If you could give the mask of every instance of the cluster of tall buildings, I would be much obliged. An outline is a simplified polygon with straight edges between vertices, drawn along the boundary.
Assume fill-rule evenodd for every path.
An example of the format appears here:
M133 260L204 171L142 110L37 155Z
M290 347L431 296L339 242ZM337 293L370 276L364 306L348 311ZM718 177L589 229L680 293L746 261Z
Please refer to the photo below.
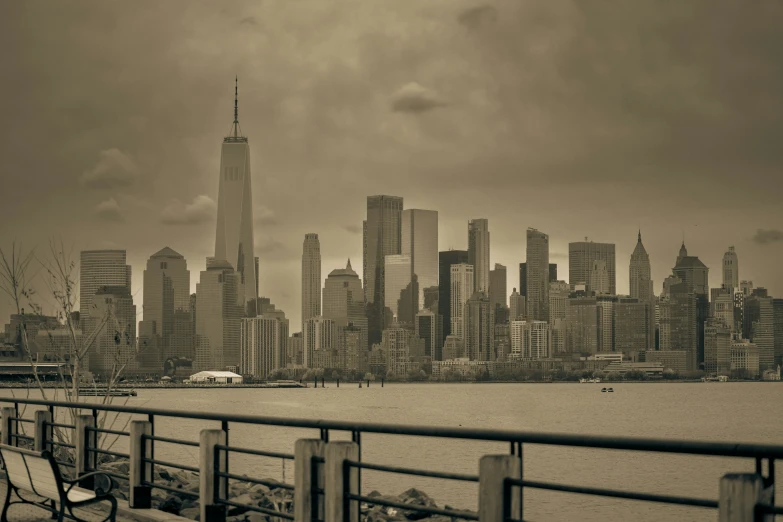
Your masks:
M656 362L680 372L703 370L717 374L738 372L753 376L780 364L783 357L783 299L772 299L765 290L739 278L738 256L732 246L723 257L721 287L709 288L709 269L682 245L658 296L654 290L649 259L640 232L628 265L629 295L617 295L616 245L587 240L568 244L568 281L558 278L558 266L550 262L549 235L532 227L526 230L526 257L518 266L518 284L508 296L508 267L490 263L490 227L485 217L466 222L466 250L438 251L438 212L433 210L404 208L403 197L384 195L368 196L364 223L361 279L349 260L323 278L319 234L304 235L301 270L301 326L291 333L288 318L267 298L259 297L259 259L255 256L249 142L240 131L236 97L234 121L221 149L215 255L207 259L192 295L190 274L185 258L167 246L150 257L143 275L143 318L139 324L131 290L131 270L121 249L81 252L79 338L97 337L89 353L89 369L99 375L108 374L120 361L132 371L153 374L206 370L229 370L262 378L281 368L332 368L345 371L403 374L418 372L444 361L497 362L549 361L551 365L606 353L622 353L629 361ZM36 353L45 359L56 358L58 335L38 333ZM58 318L37 318L32 328L56 332ZM12 338L19 318L13 318L7 330Z

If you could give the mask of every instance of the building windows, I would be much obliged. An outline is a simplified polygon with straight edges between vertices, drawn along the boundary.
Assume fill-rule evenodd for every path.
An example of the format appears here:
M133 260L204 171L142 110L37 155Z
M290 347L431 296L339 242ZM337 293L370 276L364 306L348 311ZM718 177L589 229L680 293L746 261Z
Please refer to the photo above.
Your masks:
M163 269L167 269L167 262L161 262L160 264L160 268Z

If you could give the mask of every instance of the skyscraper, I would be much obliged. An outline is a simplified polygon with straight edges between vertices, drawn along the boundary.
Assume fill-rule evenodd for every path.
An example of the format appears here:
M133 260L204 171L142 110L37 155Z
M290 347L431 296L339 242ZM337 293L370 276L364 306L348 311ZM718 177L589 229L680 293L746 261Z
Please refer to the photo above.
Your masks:
M731 339L731 332L729 327L722 319L716 318L710 318L705 323L705 350L704 371L709 375L728 375L730 371Z
M527 296L527 263L519 263L519 294L523 297Z
M709 269L701 262L697 256L689 256L683 241L673 273L685 286L685 292L694 294L697 302L696 312L697 350L696 366L688 369L694 371L699 369L698 364L704 361L704 324L709 315L709 288L708 281Z
M596 243L586 240L583 242L574 242L569 244L569 282L573 288L576 284L586 284L587 291L595 291L591 277L592 270L595 261L602 261L606 263L606 269L608 273L609 285L608 293L612 295L616 295L616 276L615 253L615 245L606 243Z
M764 288L757 288L744 300L743 327L743 336L748 339L757 346L760 370L772 369L774 365L775 347L774 328L774 301Z
M215 254L215 260L226 260L237 273L239 286L236 297L244 312L246 304L257 297L256 268L254 249L254 240L250 159L248 139L242 135L238 120L238 85L235 89L234 119L229 136L224 138L221 150Z
M312 233L307 233L303 243L302 266L302 271L301 275L302 279L301 288L302 296L301 300L302 312L302 325L308 319L321 315L321 262L320 245L318 234Z
M323 317L333 320L338 328L346 327L351 324L360 329L363 342L362 355L367 351L367 319L364 313L364 303L362 283L357 273L353 270L349 258L344 269L336 269L330 272L324 283L323 296Z
M414 209L407 209L402 211L401 254L410 256L412 271L417 277L419 291L415 313L424 308L424 289L438 284L438 211Z
M305 323L303 333L303 365L308 368L324 367L323 362L328 361L331 354L337 347L337 329L334 321L320 316L308 319Z
M526 301L524 297L518 293L516 288L513 288L512 294L510 295L509 302L509 321L526 320Z
M416 336L424 339L424 355L431 358L434 362L442 360L443 332L441 316L429 310L425 309L416 314L415 329Z
M189 334L190 302L190 275L185 258L170 248L166 247L151 256L144 271L143 319L139 324L139 338L147 340L147 344L140 354L141 366L145 368L162 370L164 361L171 356L192 356L192 338ZM177 319L184 320L183 324L175 325Z
M591 290L597 294L609 294L609 276L606 262L602 260L594 260L591 268L589 277Z
M723 288L731 291L731 290L739 288L739 275L738 258L734 246L730 246L727 252L724 253L722 267L722 280Z
M405 292L412 284L411 256L400 254L398 255L386 255L384 265L384 292L386 313L398 321L412 324L412 318L409 314L414 296L409 291ZM391 323L388 316L384 324L384 328L389 327Z
M629 270L630 296L638 299L643 302L648 302L652 301L653 295L653 282L651 278L651 267L648 254L642 242L641 233L639 230L637 244L631 256Z
M385 300L384 296L385 282L384 260L387 255L401 255L401 219L403 204L403 198L393 196L377 195L367 197L367 218L364 223L363 246L364 283L365 301L367 308L369 345L380 343L383 328Z
M489 278L489 297L493 310L507 306L507 273L506 268L504 265L496 263L494 270L490 271Z
M274 370L285 367L289 325L288 319L278 317L261 315L257 317L242 319L240 335L240 372L244 375L252 375L256 377L266 377Z
M109 379L119 367L128 363L134 363L137 354L136 335L136 309L129 287L125 285L117 286L100 286L92 296L92 305L93 315L91 319L96 326L91 331L99 331L89 357L89 370L95 374ZM99 317L108 316L109 320L98 330Z
M487 219L475 219L468 222L468 263L474 266L475 287L476 291L487 293L489 292L490 258L490 235Z
M464 321L465 305L474 292L474 267L470 264L457 264L451 266L451 276L450 280L451 286L451 331L453 335L465 340L465 325Z
M549 281L552 282L558 281L558 265L555 263L550 263L549 266Z
M447 336L452 335L451 324L451 315L452 311L451 304L451 269L452 265L468 263L468 252L463 250L448 250L439 253L439 289L438 310L443 319L444 341Z
M495 361L494 346L494 310L486 293L477 291L466 302L464 308L463 321L465 353L470 360L485 361Z
M200 273L200 282L196 286L196 330L195 365L198 370L224 370L230 368L238 369L240 362L240 323L245 312L236 295L241 288L240 277L234 270L231 264L224 260L209 260L206 269Z
M526 261L527 271L527 316L529 320L549 321L548 305L549 275L549 236L532 228L528 228L527 233Z

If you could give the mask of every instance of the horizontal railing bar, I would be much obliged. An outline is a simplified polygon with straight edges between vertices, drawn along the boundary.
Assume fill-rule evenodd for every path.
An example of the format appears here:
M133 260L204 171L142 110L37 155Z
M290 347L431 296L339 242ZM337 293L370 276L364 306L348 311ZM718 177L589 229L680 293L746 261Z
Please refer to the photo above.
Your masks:
M391 501L384 499L351 494L345 494L346 499L361 501L370 504L378 505L423 513L427 513L449 517L470 520L478 520L478 515L473 513L422 506L410 504L406 504L402 502Z
M18 399L0 398L0 402L107 411L140 415L152 415L161 417L182 418L250 424L372 433L491 441L626 450L735 457L742 457L783 459L783 446L777 445L745 443L704 442L628 437L602 436L590 436L571 434L544 433L476 428L401 425L343 421L302 419L279 417L266 417L243 414L231 414L183 411L114 405L90 404L29 399Z
M776 506L765 504L756 504L756 511L760 514L773 514L777 515L779 514L783 515L783 506Z
M142 481L142 485L154 488L160 489L178 494L187 496L193 498L199 498L199 493L189 491L184 489L180 489L158 483L153 483L146 481Z
M23 440L27 440L34 441L34 437L29 436L21 434L17 434L11 433L13 434L9 434L9 437Z
M93 453L109 455L116 457L125 459L129 459L129 455L121 453L103 449L97 448L88 448L88 451Z
M353 467L363 469L403 474L426 477L430 477L454 480L470 482L479 482L479 477L475 475L457 473L433 471L382 465L356 461L348 460L346 464Z
M650 494L588 487L565 485L536 481L518 480L506 480L509 485L521 486L531 488L563 492L634 500L708 508L718 508L718 501L714 500L658 494Z
M63 461L57 460L55 461L58 465L72 468L75 468L75 464L70 463Z
M102 428L98 428L90 426L86 426L86 430L89 431L108 434L112 434L122 436L130 436L129 432L118 430L106 429Z
M293 515L256 506L246 505L227 500L221 499L215 499L215 502L221 504L244 509L268 515L274 517L282 518L288 520L294 520Z
M35 422L35 420L18 417L9 417L10 420L13 420L18 422L34 424Z
M59 442L55 441L51 441L49 442L53 445L75 449L75 445L72 444Z
M68 429L75 429L75 427L76 426L67 424L52 422L45 422L45 424L52 427L56 427ZM2 399L0 399L0 402L2 402Z
M152 464L156 464L160 466L171 467L178 469L199 473L200 469L197 467L189 466L181 464L173 463L166 461L157 460L148 458L144 458L143 461Z
M197 442L178 439L143 434L142 438L146 440L151 440L182 445L194 447L199 447L200 444Z
M129 480L129 476L127 475L122 474L103 469L99 468L96 471L111 477L114 478L124 480Z
M257 450L246 448L221 445L215 445L215 449L239 453L275 458L294 460L294 455L278 452L262 450Z
M277 489L294 490L294 486L289 484L262 479L258 479L226 472L216 472L215 475L217 476L245 482L267 486L271 489Z

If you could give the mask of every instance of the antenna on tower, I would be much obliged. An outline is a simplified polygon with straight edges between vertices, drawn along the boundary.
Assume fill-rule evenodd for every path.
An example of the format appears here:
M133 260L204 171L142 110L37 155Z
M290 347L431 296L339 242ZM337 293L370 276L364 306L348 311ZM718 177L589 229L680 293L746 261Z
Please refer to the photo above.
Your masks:
M235 76L235 92L234 115L234 137L237 138L238 136L238 80L238 76Z

